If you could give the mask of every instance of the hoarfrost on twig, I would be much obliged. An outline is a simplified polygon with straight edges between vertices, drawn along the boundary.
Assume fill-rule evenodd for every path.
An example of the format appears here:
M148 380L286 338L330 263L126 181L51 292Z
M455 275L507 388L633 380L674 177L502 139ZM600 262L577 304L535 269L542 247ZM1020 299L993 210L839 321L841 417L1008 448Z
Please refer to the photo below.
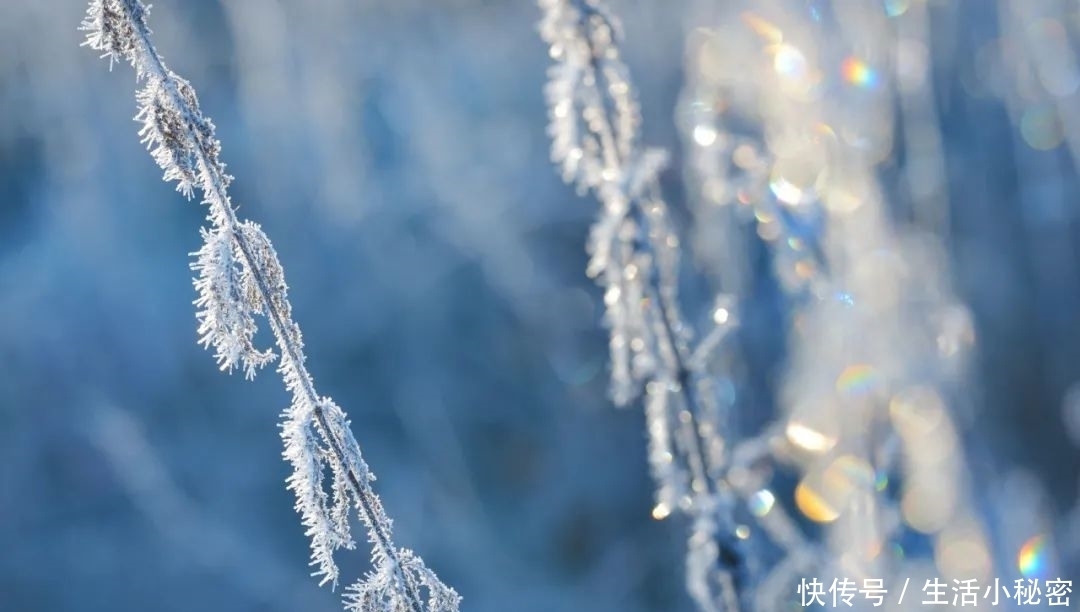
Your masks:
M391 536L391 522L371 485L373 478L342 410L329 398L318 395L306 366L301 333L293 319L282 267L268 238L256 224L239 219L226 191L232 178L226 174L212 122L201 111L193 87L166 67L151 41L147 7L139 0L92 0L81 28L87 32L86 45L102 53L112 64L126 59L134 68L142 87L137 93L139 134L165 175L188 199L199 191L208 210L209 229L202 229L204 244L195 256L199 343L215 349L217 361L224 371L240 366L249 378L275 358L272 351L255 348L256 314L267 318L280 354L277 368L293 401L282 417L283 454L294 470L286 485L296 496L296 507L311 543L313 575L336 586L340 573L333 557L336 550L355 546L348 526L353 508L366 528L372 551L372 572L351 587L346 597L347 608L365 612L450 612L458 609L459 595L441 582L412 551L396 547ZM330 469L330 492L324 486L324 471Z
M722 556L716 539L731 531L729 489L723 478L725 417L703 367L704 359L691 349L692 334L678 307L677 275L680 244L668 217L668 207L661 194L658 177L668 161L666 152L640 146L640 113L629 71L619 56L620 25L613 14L598 0L539 0L543 15L539 28L554 61L545 91L548 104L552 159L559 167L564 180L598 199L602 207L589 235L587 273L602 287L611 356L611 397L617 405L626 405L644 393L651 472L658 488L653 516L659 520L678 510L695 517L687 555L687 588L703 610L734 609L738 601L729 559L738 555ZM706 335L714 347L734 323L735 317L715 320L722 331Z

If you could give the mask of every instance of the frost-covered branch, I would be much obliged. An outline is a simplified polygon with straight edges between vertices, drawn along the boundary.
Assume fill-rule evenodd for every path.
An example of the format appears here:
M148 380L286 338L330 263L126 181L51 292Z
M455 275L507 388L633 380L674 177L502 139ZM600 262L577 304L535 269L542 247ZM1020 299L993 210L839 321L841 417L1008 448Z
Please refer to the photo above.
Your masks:
M450 612L458 609L459 595L444 584L409 550L397 548L392 539L391 522L371 484L375 478L363 458L344 412L328 397L319 396L306 367L301 330L293 320L283 271L269 239L255 223L239 219L227 193L231 178L225 171L212 121L201 113L193 86L166 67L151 40L147 19L148 8L139 0L93 0L81 28L89 33L85 44L99 51L113 63L124 59L131 63L142 86L137 94L140 135L165 175L189 199L198 189L208 210L209 229L201 230L205 245L194 254L200 343L213 348L222 371L241 367L249 378L275 358L273 351L255 348L256 314L267 318L280 353L277 369L293 399L283 414L282 433L285 457L294 470L286 482L297 498L296 507L311 541L313 574L336 586L339 574L333 555L340 548L354 549L349 522L353 508L368 531L373 570L348 589L346 607L363 612ZM324 486L324 470L329 468L330 492Z
M737 553L721 554L720 547L730 523L730 491L720 475L724 464L724 421L698 352L691 350L692 333L679 312L677 294L679 241L672 229L657 178L667 162L666 152L640 147L640 116L635 92L619 50L620 27L612 14L598 0L539 0L544 15L539 28L554 61L546 90L553 161L560 166L564 180L597 197L602 208L590 234L588 274L604 289L605 316L610 335L612 400L625 406L643 393L650 444L649 463L657 486L657 502L653 514L658 520L679 509L694 518L687 559L688 589L703 610L710 611L737 606L732 577L723 559L738 559ZM719 329L707 335L712 346L734 325L734 317L726 310L714 318Z

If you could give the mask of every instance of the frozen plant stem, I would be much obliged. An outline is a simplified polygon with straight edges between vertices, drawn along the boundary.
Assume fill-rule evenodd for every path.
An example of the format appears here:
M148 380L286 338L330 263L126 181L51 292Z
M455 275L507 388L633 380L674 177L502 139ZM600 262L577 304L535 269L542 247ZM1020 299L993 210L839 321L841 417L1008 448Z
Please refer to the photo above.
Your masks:
M697 381L684 356L685 349L673 325L683 326L678 313L672 311L671 299L664 299L661 294L664 290L660 274L650 274L646 292L648 303L656 305L658 322L656 343L660 352L667 354L671 366L670 381L682 399L690 416L689 428L693 434L687 441L689 462L692 474L691 489L710 497L714 487L709 474L710 466L704 450L709 444L699 425L704 416L698 396ZM628 216L639 228L639 236L648 236L650 225L640 199L634 199ZM646 253L653 251L647 239L638 238L635 248ZM663 214L662 210L653 214Z
M598 138L602 157L601 185L591 185L597 192L608 213L614 213L615 220L635 229L629 245L631 253L645 255L656 268L653 272L639 271L648 278L643 297L651 307L655 306L655 323L650 330L658 361L665 363L651 374L671 382L682 397L688 412L697 420L702 414L697 397L695 377L686 363L686 327L675 307L673 295L667 295L673 288L674 261L666 266L658 260L664 258L661 249L671 250L667 257L677 257L677 253L668 245L656 245L655 240L674 240L667 226L666 208L657 196L656 174L666 159L660 151L648 151L644 156L656 156L653 160L639 160L640 168L628 168L634 163L627 159L635 154L636 109L631 107L632 102L613 102L599 93L606 90L629 93L629 81L613 81L601 63L601 58L611 57L611 46L607 50L597 48L589 21L598 20L611 34L616 31L615 26L599 7L585 0L570 0L550 3L578 11L577 34L587 46L589 80L598 99L589 114L588 126ZM695 428L691 463L695 466L692 487L708 492L710 488L704 449L707 443L698 439L700 432ZM614 391L616 403L623 404L640 391ZM639 173L637 189L627 189L631 172ZM620 121L622 129L632 133L615 135ZM620 333L612 321L613 334ZM623 237L612 237L622 242Z
M599 0L539 0L544 15L539 28L554 61L547 88L553 161L561 166L563 178L583 193L592 192L603 206L590 234L588 274L604 288L605 318L610 331L612 400L624 406L643 394L650 442L649 462L658 489L654 518L661 519L677 509L691 516L693 524L687 555L687 588L704 612L738 609L733 573L740 573L741 555L729 545L731 489L722 476L725 459L722 414L702 362L690 349L691 333L678 310L677 277L679 242L670 225L657 178L667 159L664 152L639 146L640 115L628 70L619 57L618 24ZM718 334L709 334L711 343L731 329L729 320L717 319Z
M179 190L190 198L196 186L202 193L212 228L202 232L206 242L192 268L198 271L200 343L214 346L223 371L243 365L248 378L273 359L273 353L254 348L255 314L266 315L281 355L278 370L294 399L282 426L286 457L295 468L287 483L297 496L297 507L312 543L314 574L336 585L339 573L332 554L339 548L354 548L349 526L350 506L354 507L369 534L373 571L352 586L346 596L348 608L364 612L448 612L456 610L460 598L407 549L398 549L392 541L391 522L371 484L374 479L349 428L344 412L329 398L319 396L306 366L300 329L292 319L283 270L267 237L256 224L239 220L226 191L231 178L225 172L211 120L203 116L191 85L167 68L152 43L146 20L148 9L140 0L93 0L81 28L89 32L86 43L113 62L126 58L136 70L137 79L147 84L137 95L141 108L136 118L144 124L140 133L165 173L164 180L177 180ZM333 499L329 499L323 484L323 467L332 471Z

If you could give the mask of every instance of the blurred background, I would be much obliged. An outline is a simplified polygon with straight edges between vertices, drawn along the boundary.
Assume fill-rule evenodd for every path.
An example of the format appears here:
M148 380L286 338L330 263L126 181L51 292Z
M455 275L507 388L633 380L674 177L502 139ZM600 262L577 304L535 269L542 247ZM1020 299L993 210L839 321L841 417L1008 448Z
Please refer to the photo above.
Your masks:
M172 68L191 81L218 127L241 215L261 223L279 251L317 384L349 413L401 545L417 550L471 611L693 610L683 586L684 523L653 521L642 413L612 408L607 398L607 341L599 292L584 275L586 235L597 205L562 185L550 163L542 89L549 57L535 30L539 10L529 2L378 0L161 0L150 15L159 48ZM83 1L0 2L0 581L0 609L16 612L83 610L338 610L339 598L307 577L308 546L285 488L276 417L289 401L272 371L251 382L221 373L196 343L189 253L199 248L203 209L172 191L138 141L131 69L108 66L79 44ZM1078 575L1080 431L1080 178L1071 148L1080 77L1054 88L1046 101L1017 96L1006 70L1003 20L984 0L931 3L928 38L948 197L943 236L954 293L973 313L976 340L966 388L973 408L964 435L991 478L974 485L1030 491L1054 525L1065 577ZM676 115L693 12L689 0L611 2L625 23L625 56L641 92L646 142L672 150L675 162L662 181L680 227L691 227ZM744 305L745 391L760 414L770 414L785 361L781 298L760 264L761 280ZM1041 0L1038 26L1065 37L1052 58L1075 57L1080 10L1070 3ZM707 257L686 257L688 319L702 325L712 302ZM887 195L900 188L902 160L883 166L881 184ZM365 569L366 551L340 554L344 577ZM708 249L709 236L697 234L692 248Z

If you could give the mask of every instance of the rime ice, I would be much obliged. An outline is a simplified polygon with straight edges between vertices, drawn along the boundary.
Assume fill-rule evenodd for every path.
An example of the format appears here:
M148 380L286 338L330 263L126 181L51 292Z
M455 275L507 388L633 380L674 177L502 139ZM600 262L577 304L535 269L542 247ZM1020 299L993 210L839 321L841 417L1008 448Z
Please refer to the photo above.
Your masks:
M614 16L597 0L539 0L544 13L539 29L554 61L545 92L548 103L552 161L559 165L563 179L597 198L602 208L590 232L588 274L602 287L611 358L611 397L618 406L627 405L643 393L649 438L649 464L657 488L654 518L661 519L677 509L689 513L694 520L687 553L687 589L705 612L738 608L730 569L721 562L721 543L731 534L729 492L719 478L723 462L723 419L713 388L690 349L690 331L678 309L677 288L679 242L669 223L667 206L660 193L659 176L668 161L666 152L639 146L640 118L636 95L619 51L620 28ZM734 317L715 321L723 336Z
M86 43L113 63L123 59L131 63L143 87L137 92L139 133L168 181L176 181L178 190L189 198L198 190L208 208L209 229L202 229L203 246L195 255L199 343L212 348L223 371L241 367L249 378L275 358L274 352L255 348L256 314L267 318L280 354L278 369L293 400L282 416L283 455L294 469L286 484L296 495L296 509L311 541L313 575L336 586L340 574L333 556L339 548L355 548L348 522L354 508L368 532L373 570L347 590L346 608L363 612L451 612L458 609L459 595L441 582L412 551L396 547L391 537L391 523L370 483L374 480L342 410L329 398L318 395L306 367L301 333L292 316L282 267L268 238L256 224L238 219L227 192L229 182L212 122L201 113L193 86L168 69L152 44L146 20L148 10L140 0L94 0L81 27L88 33ZM324 485L324 473L330 469L330 491Z

